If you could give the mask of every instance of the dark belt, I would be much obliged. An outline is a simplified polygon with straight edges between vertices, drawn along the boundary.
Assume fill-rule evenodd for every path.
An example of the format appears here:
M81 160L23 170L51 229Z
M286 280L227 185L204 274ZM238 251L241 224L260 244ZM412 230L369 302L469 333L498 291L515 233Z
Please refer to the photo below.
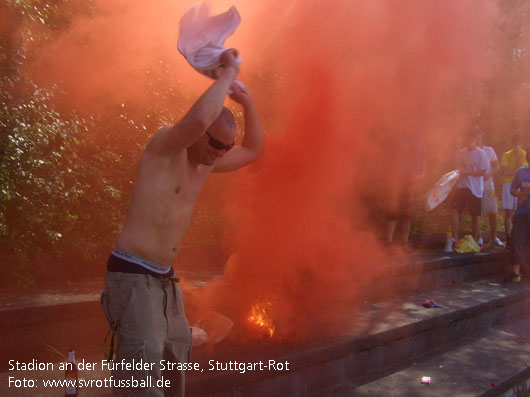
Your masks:
M174 270L171 265L169 272L165 274L160 274L149 270L139 265L125 260L121 258L115 256L111 254L109 257L107 264L107 271L112 272L130 273L137 274L149 275L154 277L165 278L169 279L175 282L179 282L178 278L174 276Z

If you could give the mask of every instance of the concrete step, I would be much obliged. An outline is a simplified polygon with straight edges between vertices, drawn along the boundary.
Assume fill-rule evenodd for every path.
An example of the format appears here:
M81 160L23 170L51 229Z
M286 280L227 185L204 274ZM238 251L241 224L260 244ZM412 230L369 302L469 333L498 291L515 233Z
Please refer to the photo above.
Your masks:
M461 397L490 396L527 396L530 390L530 315L526 316L510 324L493 328L480 337L469 339L445 352L427 357L378 380L360 386L350 382L333 388L327 393L319 394L332 397L390 396L433 397L453 395ZM430 384L421 384L422 377L430 377Z
M496 248L488 248L477 254L470 253L466 254L451 253L429 251L411 256L394 256L392 260L393 264L382 277L374 281L383 288L374 289L370 284L360 295L372 300L388 298L390 296L401 296L409 293L429 290L460 283L486 278L493 278L509 274L511 270L510 257L508 250Z
M252 371L241 374L236 371L211 371L205 374L190 374L188 385L188 396L268 396L275 395L298 396L316 395L336 384L381 376L387 370L403 363L412 361L447 348L466 339L483 333L491 327L516 319L530 312L530 285L507 285L485 280L450 287L424 293L410 295L403 299L372 304L365 308L363 314L344 319L345 326L350 332L338 341L328 341L309 346L299 346L290 350L286 347L268 346L266 350L259 352L248 347L246 351L238 351L219 357L208 355L194 354L193 360L199 362L203 368L207 368L207 360L234 361L251 363L273 359L277 362L289 362L289 371ZM443 307L427 309L416 304L430 298Z

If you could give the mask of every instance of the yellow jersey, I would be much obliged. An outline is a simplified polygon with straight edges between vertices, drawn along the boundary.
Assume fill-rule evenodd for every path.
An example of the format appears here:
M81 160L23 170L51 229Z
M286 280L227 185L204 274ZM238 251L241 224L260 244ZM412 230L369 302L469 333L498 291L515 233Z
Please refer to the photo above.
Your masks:
M500 166L515 171L518 169L516 160L515 149L509 151L502 154ZM526 159L526 151L521 148L522 156L522 161L521 166L528 166L528 163ZM509 176L503 176L503 183L510 183L514 180L514 175Z

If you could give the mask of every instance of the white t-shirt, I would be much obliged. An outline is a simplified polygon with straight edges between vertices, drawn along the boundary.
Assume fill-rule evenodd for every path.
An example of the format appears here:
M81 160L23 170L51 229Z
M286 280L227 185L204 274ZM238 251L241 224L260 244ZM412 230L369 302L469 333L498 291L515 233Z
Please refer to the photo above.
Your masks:
M479 148L478 147L471 151L467 147L460 150L457 160L457 167L465 172L471 172L486 171L490 166L489 157L486 152ZM484 189L484 176L478 176L462 175L459 179L456 185L457 188L468 188L477 197L482 198Z
M482 146L481 149L485 152L489 159L489 166L486 172L486 173L490 173L491 171L491 163L495 161L498 161L498 158L493 148L488 146ZM493 190L494 188L494 183L492 175L484 180L484 189L487 190Z

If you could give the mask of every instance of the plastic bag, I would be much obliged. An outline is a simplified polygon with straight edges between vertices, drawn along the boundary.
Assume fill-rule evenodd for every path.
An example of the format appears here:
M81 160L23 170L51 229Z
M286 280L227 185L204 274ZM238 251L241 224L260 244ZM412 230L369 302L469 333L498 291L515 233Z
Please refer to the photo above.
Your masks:
M477 253L481 252L480 246L479 246L471 235L466 235L466 236L455 243L454 250L459 253Z
M208 336L208 343L216 344L223 340L230 332L234 324L232 320L225 316L219 313L211 311L204 316L198 320L194 326L200 328L204 330Z
M192 340L192 347L196 347L200 346L204 344L208 341L208 336L206 332L202 329L198 327L193 326L192 328L191 326Z
M460 172L457 170L453 170L443 175L431 189L427 193L425 200L425 205L427 210L430 211L436 207L446 199L460 176Z

